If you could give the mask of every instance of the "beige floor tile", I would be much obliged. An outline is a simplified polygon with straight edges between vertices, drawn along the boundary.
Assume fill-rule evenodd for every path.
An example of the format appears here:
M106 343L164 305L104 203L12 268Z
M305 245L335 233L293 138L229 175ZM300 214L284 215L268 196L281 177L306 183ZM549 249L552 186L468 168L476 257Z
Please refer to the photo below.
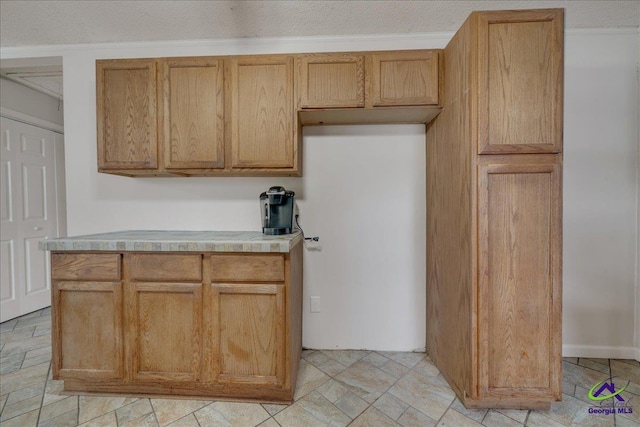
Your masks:
M211 401L189 400L167 399L151 399L150 401L155 412L158 423L162 426L169 424L183 417L212 403Z
M5 421L19 416L40 408L41 396L33 396L35 397L28 398L12 404L6 404L0 416L0 422L5 422Z
M141 399L137 401L130 404L117 409L116 414L117 420L119 425L127 423L133 420L136 420L145 416L153 411L151 404L149 399Z
M101 417L102 415L139 400L135 398L119 397L84 396L79 396L79 423L84 423L95 418Z
M373 407L368 408L348 426L353 427L396 427L401 425L396 422L388 417L378 409Z
M432 419L431 418L412 407L409 407L401 416L398 420L398 423L405 427L432 427L436 425L437 421Z
M413 371L418 373L426 377L436 377L440 375L440 371L439 370L428 357L425 357L416 364L412 369Z
M335 378L352 391L369 403L372 403L392 386L396 382L396 378L382 371L369 363L362 361L358 361L349 367Z
M347 367L340 363L330 358L326 361L318 365L315 365L316 367L324 372L331 377L334 377L344 371Z
M154 413L150 413L137 418L133 419L125 423L118 422L118 427L157 427L160 425L157 421L156 415Z
M39 408L13 418L1 422L2 427L36 427L38 422Z
M611 360L611 374L616 377L620 377L626 381L629 380L633 383L640 384L640 366L637 366L627 363L616 360Z
M278 423L272 418L270 418L268 419L259 425L259 427L280 427Z
M361 350L323 350L322 352L342 365L346 367L350 366L369 354L369 351Z
M263 408L272 416L285 409L288 405L278 404L262 404Z
M166 426L169 427L200 427L200 425L197 420L194 414L190 414L180 419Z
M349 393L349 389L336 380L331 379L320 386L316 390L321 394L328 400L333 403L334 403L348 393Z
M55 380L47 380L45 392L43 400L43 405L47 405L56 401L61 400L68 396L60 393L63 391L64 386L64 382Z
M576 357L563 357L562 360L573 364L578 364L578 358Z
M535 411L563 425L567 426L576 425L590 427L605 427L609 426L613 427L614 423L614 417L610 415L599 415L589 414L588 410L591 405L573 397L564 395L562 401L552 403L549 410L541 410Z
M297 400L301 398L317 388L329 380L329 376L305 360L301 360L299 367L296 388L294 395L294 400Z
M437 426L442 427L476 427L481 426L481 424L453 409L449 409L439 421Z
M563 379L566 381L580 386L589 389L598 382L608 379L609 375L601 372L567 362L563 362Z
M417 409L434 420L438 420L445 412L449 406L455 399L455 395L451 388L443 386L432 379L417 375L411 372L397 382L391 389L389 393Z
M382 355L387 357L409 368L413 368L416 364L426 357L426 353L416 352L381 352Z
M41 417L37 427L74 427L78 425L78 412L77 407L76 409L56 416L56 417L43 421Z
M495 410L489 410L482 422L483 425L487 427L519 427L523 426L523 424Z
M0 336L4 333L13 330L18 321L18 319L17 318L1 323L0 326Z
M71 411L78 411L78 396L69 396L69 397L42 407L40 418L40 422L46 421L67 413Z
M381 370L389 374L398 379L400 378L411 369L393 360L389 360L389 362L384 365L380 367Z
M532 411L529 415L527 422L527 427L564 427L563 425L544 415L536 411Z
M298 427L303 426L307 427L326 426L330 426L339 427L348 425L351 421L351 419L319 393L315 391L305 396L286 409L275 415L275 419L282 427Z
M89 421L80 425L80 427L112 427L117 426L117 422L116 418L115 411L112 411L102 416Z
M618 427L639 427L640 423L624 417L620 415L616 414L615 417L615 426Z
M524 423L526 420L527 416L529 412L528 410L504 409L498 409L498 413L499 412L508 417L519 422L520 423Z
M335 405L352 419L354 419L362 413L369 405L369 404L352 392L348 392L334 403Z
M0 375L8 374L16 371L20 369L22 365L26 353L19 353L14 355L0 358Z
M0 381L0 394L7 394L26 387L44 382L48 374L50 363L44 363L42 364L23 369L1 376Z
M640 367L640 361L631 359L611 359L616 361L618 361L617 362L629 364L631 365ZM607 359L601 359L604 360L609 360Z
M563 381L562 386L562 390L563 394L566 394L571 396L575 396L575 388L576 388L575 384L570 383L566 381Z
M377 352L372 352L365 356L362 360L374 366L379 367L387 363L390 359L382 355Z
M15 329L9 332L5 332L0 334L0 344L5 344L15 342L23 342L27 339L32 337L35 330L37 326L31 326L31 327L19 329Z
M385 393L373 403L373 406L391 419L396 420L409 408L409 405L388 393Z
M10 405L18 402L22 400L31 398L37 396L42 397L44 384L38 383L22 389L17 390L9 394L6 403Z
M608 364L603 364L598 361L602 359L597 359L579 358L578 363L579 366L583 366L606 374L610 374L610 369Z
M4 408L6 402L9 396L8 394L3 394L5 395L0 395L0 414Z
M451 405L450 408L453 409L469 418L470 418L479 423L481 423L488 411L488 409L467 409L457 397Z
M11 342L5 343L0 352L0 357L5 357L16 354L21 353L25 353L32 350L48 346L51 346L51 335L43 335L41 336L22 341Z
M304 359L308 362L317 367L322 364L330 360L334 360L321 351L314 351L309 353L308 353L306 357Z
M270 417L269 413L259 404L249 403L225 402L215 402L199 410L194 413L200 425L207 426L216 427L220 426L255 427Z

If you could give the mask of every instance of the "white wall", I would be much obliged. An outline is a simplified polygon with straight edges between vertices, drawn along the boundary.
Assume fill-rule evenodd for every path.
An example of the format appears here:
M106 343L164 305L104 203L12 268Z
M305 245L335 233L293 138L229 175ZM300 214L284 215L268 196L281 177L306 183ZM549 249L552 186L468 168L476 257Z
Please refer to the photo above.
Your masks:
M638 37L636 31L575 31L566 36L565 65L564 192L564 311L563 333L564 353L568 356L616 357L634 357L634 336L640 326L634 319L634 304L637 281L635 273L638 260L637 240L638 150Z
M257 194L273 184L281 184L298 192L302 224L307 234L321 235L322 252L305 251L305 291L304 346L332 348L367 348L405 350L424 347L424 247L418 244L424 222L422 207L412 205L423 190L412 185L420 172L424 152L417 142L421 137L414 126L305 128L305 177L300 179L220 178L158 178L134 179L96 173L95 100L95 58L105 58L353 50L401 49L443 47L452 35L431 35L301 39L244 40L99 46L74 46L4 49L2 54L16 57L60 55L64 56L65 126L69 234L77 234L135 228L155 229L259 229ZM639 327L634 318L634 300L636 296L638 164L638 83L634 73L638 59L637 32L613 31L569 31L566 37L565 86L564 261L564 301L563 338L565 355L632 357ZM388 218L387 210L377 211L370 206L387 201L397 202L405 219L397 224L397 236L379 230ZM392 175L371 173L370 162L382 161L391 168ZM321 314L308 313L308 296L321 296ZM335 190L340 190L340 206L328 208L323 202ZM385 189L385 194L375 193L361 181L368 176ZM327 168L327 158L334 158L337 165L350 164L334 171ZM362 147L377 149L368 160Z

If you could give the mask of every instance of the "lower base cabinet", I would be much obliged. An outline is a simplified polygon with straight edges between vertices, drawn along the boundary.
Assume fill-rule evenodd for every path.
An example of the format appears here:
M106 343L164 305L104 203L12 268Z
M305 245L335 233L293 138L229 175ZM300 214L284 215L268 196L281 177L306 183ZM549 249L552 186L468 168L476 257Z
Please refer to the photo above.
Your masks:
M188 254L162 253L52 253L53 303L53 341L54 379L64 380L65 391L139 394L174 395L242 399L270 402L292 401L301 349L302 279L302 245L297 245L290 253ZM104 267L105 259L113 265Z

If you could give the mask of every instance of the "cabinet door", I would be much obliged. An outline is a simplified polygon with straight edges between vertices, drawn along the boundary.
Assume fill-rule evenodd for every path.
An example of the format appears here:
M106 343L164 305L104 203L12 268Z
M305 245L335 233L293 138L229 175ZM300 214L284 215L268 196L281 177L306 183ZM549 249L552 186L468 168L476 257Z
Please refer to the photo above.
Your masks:
M231 91L231 150L232 168L292 168L296 165L294 161L297 150L295 134L293 90L293 56L255 56L234 58L230 60Z
M562 148L563 44L563 15L561 9L521 12L486 12L479 15L478 30L478 128L479 153L559 153Z
M156 79L156 59L135 59L133 60L96 60L97 95L98 167L100 171L124 169L134 170L139 169L156 169L158 165L157 140Z
M479 394L481 398L559 398L561 391L561 202L561 168L558 160L547 161L541 156L528 155L515 158L507 163L503 160L479 166L478 204L479 208L478 229L479 260L478 327Z
M53 345L53 371L54 379L79 379L86 380L109 379L123 379L122 312L122 286L120 282L86 282L54 281L53 288L52 339Z
M299 58L299 84L301 100L301 108L333 108L364 107L364 55L342 54L336 53L334 54L308 54Z
M200 379L201 330L202 308L202 285L193 283L132 283L128 285L127 304L129 332L129 353L132 359L132 375L134 381L196 381Z
M162 76L163 94L161 98L164 148L164 162L166 168L224 168L224 103L223 80L223 59L202 57L204 58L173 58L162 61Z
M213 370L214 381L221 383L235 383L283 385L285 376L285 296L284 285L266 284L212 284L212 307L211 312L216 314L212 322L212 333L218 335L211 341L214 347Z
M439 84L438 79L438 51L421 50L419 51L405 51L376 53L372 54L372 70L371 74L373 105L380 106L437 105Z

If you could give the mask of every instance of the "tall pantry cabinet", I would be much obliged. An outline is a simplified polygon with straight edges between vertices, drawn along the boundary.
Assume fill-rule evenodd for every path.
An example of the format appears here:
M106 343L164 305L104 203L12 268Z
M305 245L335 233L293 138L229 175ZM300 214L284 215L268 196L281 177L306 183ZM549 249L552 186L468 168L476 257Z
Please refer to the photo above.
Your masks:
M444 50L444 89L441 114L427 127L427 351L467 407L497 407L528 408L543 407L561 397L561 276L563 37L563 11L559 9L546 10L475 12L467 20Z

